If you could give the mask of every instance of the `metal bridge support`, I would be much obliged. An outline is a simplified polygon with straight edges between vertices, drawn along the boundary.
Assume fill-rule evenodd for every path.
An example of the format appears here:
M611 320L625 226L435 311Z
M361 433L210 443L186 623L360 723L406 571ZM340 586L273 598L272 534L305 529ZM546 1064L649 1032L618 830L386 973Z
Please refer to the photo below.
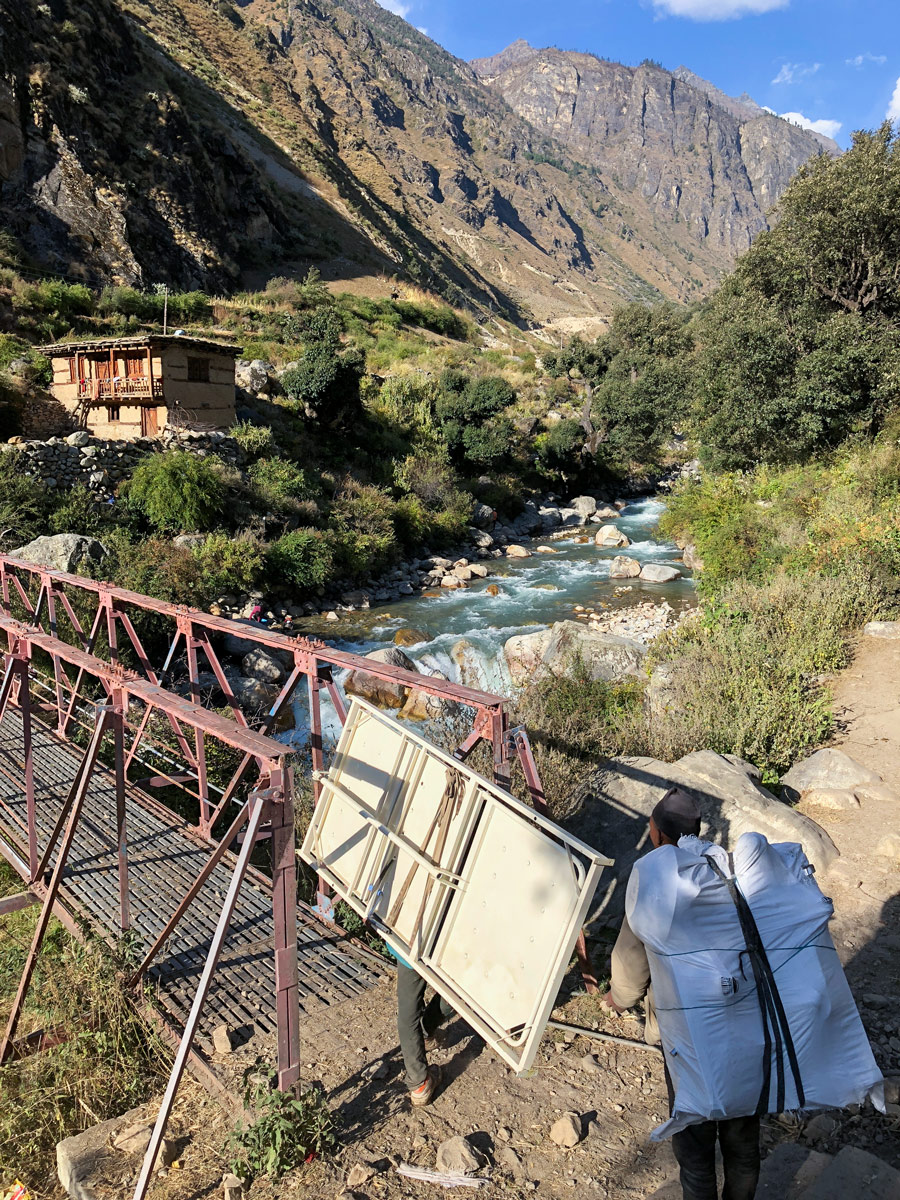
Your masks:
M271 774L270 785L274 797L281 797L271 804L271 839L270 843L273 889L275 980L277 1025L277 1072L279 1089L286 1091L293 1087L299 1079L299 1000L297 954L297 878L291 770Z

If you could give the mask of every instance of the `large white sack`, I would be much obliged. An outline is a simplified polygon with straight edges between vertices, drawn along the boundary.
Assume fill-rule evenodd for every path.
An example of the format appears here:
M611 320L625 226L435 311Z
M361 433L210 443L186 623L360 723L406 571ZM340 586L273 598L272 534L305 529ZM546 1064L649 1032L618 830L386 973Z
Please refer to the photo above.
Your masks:
M739 838L733 856L734 878L755 919L794 1047L799 1086L791 1066L786 1040L778 1044L773 1033L768 1056L758 990L738 911L728 887L706 859L711 857L726 877L733 877L726 851L691 836L657 849L635 863L626 894L626 914L633 930L646 946L652 978L654 1006L675 1093L672 1118L652 1133L656 1141L699 1121L755 1114L764 1088L764 1062L769 1059L771 1079L761 1110L770 1112L837 1107L861 1102L868 1094L883 1111L883 1083L828 929L834 906L821 892L801 847L795 843L770 844L762 834L746 833ZM771 1016L767 1025L774 1032L780 1024Z

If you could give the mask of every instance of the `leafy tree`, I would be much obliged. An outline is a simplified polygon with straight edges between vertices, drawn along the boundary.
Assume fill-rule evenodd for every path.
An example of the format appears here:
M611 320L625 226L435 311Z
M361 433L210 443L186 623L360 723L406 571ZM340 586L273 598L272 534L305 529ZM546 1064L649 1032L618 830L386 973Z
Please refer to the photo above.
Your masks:
M435 405L435 416L447 445L457 461L465 461L482 467L499 461L510 452L513 441L513 428L510 420L501 414L515 401L516 393L509 383L501 377L470 378L458 370L447 369L440 378L440 393Z
M364 355L358 348L341 349L341 320L333 308L316 309L307 323L304 335L304 350L297 364L285 371L281 382L286 394L308 417L323 420L330 425L339 425L360 412L360 383L365 367Z
M688 312L666 302L649 307L637 302L621 307L614 315L609 332L603 338L603 354L607 359L607 369L592 394L591 417L603 458L613 466L652 462L660 445L688 410L693 337L688 324Z
M850 313L881 312L890 315L900 313L900 135L887 120L878 130L855 133L851 150L836 159L821 154L800 169L778 205L779 225L763 239L765 252L746 256L743 272L748 282L753 283L757 263L773 252L803 288L830 308Z
M535 448L542 465L552 473L564 473L572 471L576 468L580 449L585 439L585 433L579 422L573 419L564 419L553 424L550 428L535 439Z
M714 467L744 468L758 461L783 462L799 461L818 450L835 447L851 435L875 436L897 398L900 301L900 140L888 122L876 131L855 134L852 148L838 159L820 155L799 172L780 201L778 225L755 242L697 319L698 356L694 379L697 422L707 461Z

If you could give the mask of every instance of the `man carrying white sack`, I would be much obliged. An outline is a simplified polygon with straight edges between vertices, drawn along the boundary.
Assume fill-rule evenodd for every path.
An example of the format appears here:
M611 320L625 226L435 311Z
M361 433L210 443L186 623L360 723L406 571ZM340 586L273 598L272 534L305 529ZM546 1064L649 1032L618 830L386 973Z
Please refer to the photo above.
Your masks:
M700 839L700 808L693 796L673 787L654 808L648 829L654 849L635 864L628 882L625 918L613 952L611 984L605 1002L618 1013L645 999L647 1041L663 1048L670 1099L670 1120L653 1132L654 1141L671 1135L685 1200L718 1200L715 1157L717 1140L721 1149L725 1179L723 1200L753 1200L759 1175L759 1117L770 1112L836 1107L863 1102L868 1095L883 1110L883 1083L827 928L834 907L819 889L801 847L790 842L771 846L762 834L747 833L739 837L733 854Z

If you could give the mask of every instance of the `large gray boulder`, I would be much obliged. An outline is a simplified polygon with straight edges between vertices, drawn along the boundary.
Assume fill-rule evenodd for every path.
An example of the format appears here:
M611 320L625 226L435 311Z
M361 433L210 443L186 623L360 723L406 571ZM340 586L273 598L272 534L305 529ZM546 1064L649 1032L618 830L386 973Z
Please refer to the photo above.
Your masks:
M601 547L622 548L626 547L630 545L630 539L614 525L608 524L602 526L595 535L594 540L596 545Z
M480 502L476 502L472 513L471 524L478 529L483 530L489 530L494 526L497 516L496 511L490 506Z
M900 639L900 621L870 621L863 627L863 634L867 636L875 637L892 640L896 640Z
M236 364L235 379L237 386L257 395L268 391L270 382L269 374L270 368L269 364L259 359L250 361L244 360L238 360Z
M680 577L680 571L673 567L662 564L658 564L648 563L643 566L640 572L640 579L647 582L662 583L670 582Z
M549 640L537 673L540 677L547 673L558 676L569 674L579 661L583 663L591 680L611 681L629 675L644 677L647 646L629 639L591 629L575 621L564 621L553 624Z
M543 629L530 634L519 635L509 638L504 645L504 657L513 683L517 686L523 686L530 681L542 660L550 641L551 629Z
M568 508L576 511L586 519L592 516L597 510L597 502L593 497L587 496L578 496L569 501Z
M271 653L258 646L252 649L242 659L242 669L245 676L271 684L280 682L285 678L286 672L281 662Z
M39 537L27 544L10 552L11 556L29 562L55 570L70 573L77 573L79 569L99 564L108 553L100 540L73 532Z
M839 856L828 834L818 824L781 801L761 786L756 768L735 756L723 756L707 749L690 753L671 765L648 757L618 758L605 761L580 784L570 799L570 812L562 823L580 838L616 861L603 873L589 919L599 925L620 923L624 910L625 885L636 858L651 849L647 824L653 808L670 787L679 785L697 798L703 818L702 836L731 850L744 832L760 832L773 842L799 842L820 874Z
M632 557L622 555L618 555L612 559L610 567L610 578L636 578L642 575L642 570L640 562Z
M841 750L834 748L824 748L791 767L781 780L784 797L794 803L809 793L825 790L848 790L852 792L868 784L880 784L882 780L880 775L870 768L861 765Z
M402 709L409 696L410 687L399 682L382 679L363 670L351 672L344 684L346 692L360 697L379 707ZM371 661L397 667L415 674L419 673L415 664L398 646L390 646L370 652L365 657Z

